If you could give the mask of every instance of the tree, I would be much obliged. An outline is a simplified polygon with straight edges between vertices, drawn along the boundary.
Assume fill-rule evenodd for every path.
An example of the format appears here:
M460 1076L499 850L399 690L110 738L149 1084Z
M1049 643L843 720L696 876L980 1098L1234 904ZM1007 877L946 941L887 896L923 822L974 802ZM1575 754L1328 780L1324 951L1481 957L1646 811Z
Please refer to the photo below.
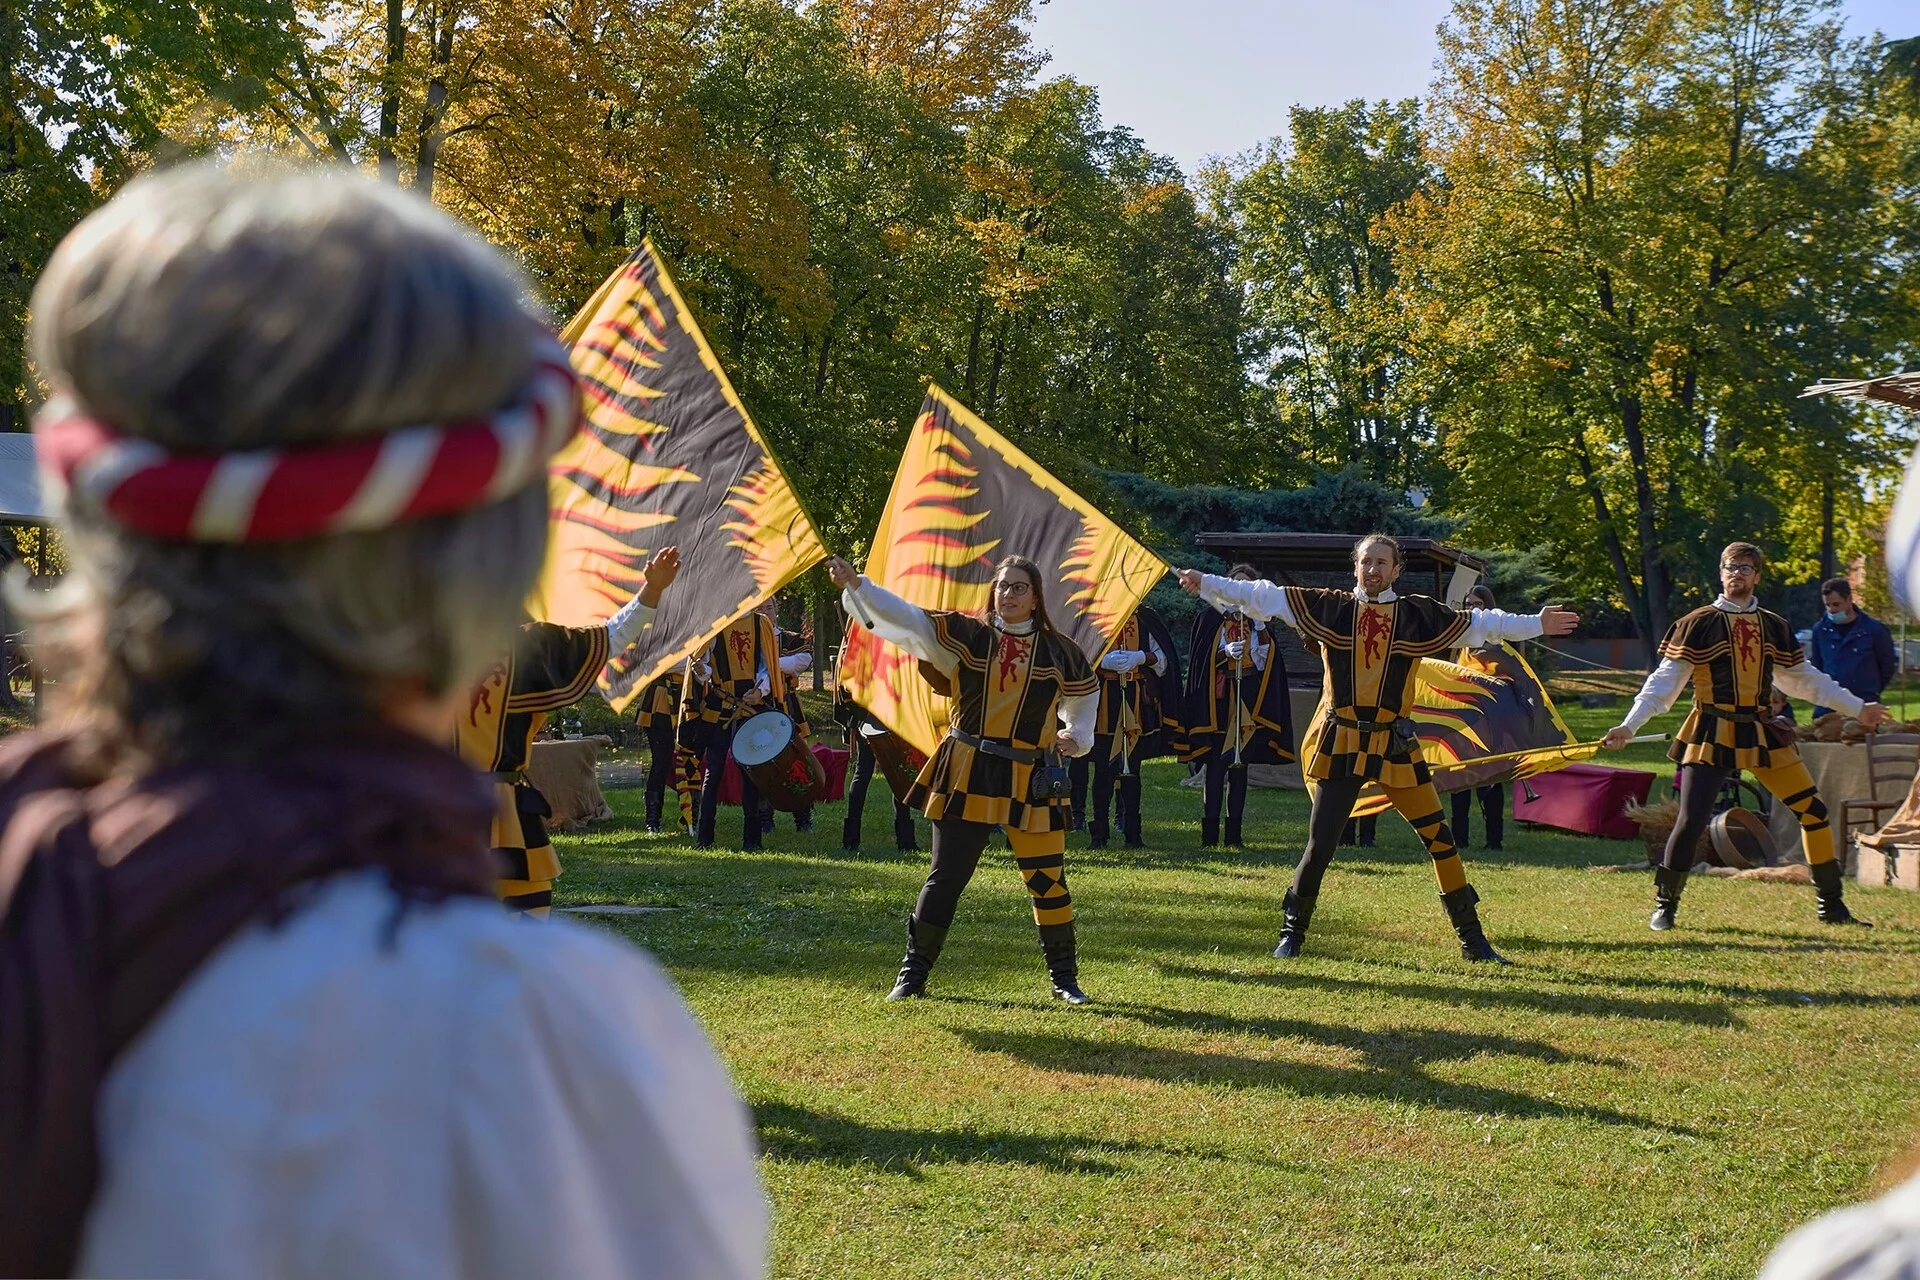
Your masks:
M1796 397L1816 377L1879 366L1914 334L1912 174L1873 86L1878 70L1866 44L1842 42L1825 0L1459 0L1442 35L1442 76L1434 103L1435 153L1447 181L1386 218L1402 271L1399 300L1456 485L1450 500L1476 542L1556 548L1575 583L1611 582L1651 649L1684 596L1711 583L1719 543L1777 531L1780 513L1817 485L1832 493L1887 461L1883 438L1860 429L1853 411Z
M1214 175L1215 199L1238 239L1238 275L1258 342L1273 429L1292 455L1323 468L1357 465L1369 476L1403 487L1431 486L1425 465L1432 432L1420 400L1402 393L1411 359L1387 302L1397 278L1391 245L1379 230L1380 217L1434 184L1438 177L1427 157L1416 102L1370 104L1356 100L1334 109L1293 108L1286 140L1276 139L1249 166Z

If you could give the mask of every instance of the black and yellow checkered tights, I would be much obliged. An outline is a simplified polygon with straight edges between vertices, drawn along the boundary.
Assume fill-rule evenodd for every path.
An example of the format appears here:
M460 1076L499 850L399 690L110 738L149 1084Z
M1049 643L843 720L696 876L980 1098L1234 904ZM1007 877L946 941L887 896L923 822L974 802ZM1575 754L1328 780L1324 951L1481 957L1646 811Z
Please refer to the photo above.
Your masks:
M991 824L944 817L932 824L932 854L929 874L918 898L914 914L918 921L943 928L951 925L962 892L971 879L995 827ZM1035 923L1044 926L1070 923L1074 917L1064 873L1065 831L1031 833L1005 828L1016 864L1030 892Z
M1803 761L1777 768L1748 770L1756 781L1797 816L1800 826L1804 853L1810 867L1830 862L1836 857L1828 812ZM1720 791L1737 770L1693 763L1679 769L1680 811L1666 847L1662 865L1683 870L1691 865L1697 840L1706 833Z
M1315 899L1364 781L1360 779L1337 779L1318 783L1313 795L1308 844L1292 883L1296 896ZM1442 895L1466 886L1464 866L1445 820L1437 789L1429 782L1413 788L1389 788L1385 793L1395 809L1411 824L1427 848Z

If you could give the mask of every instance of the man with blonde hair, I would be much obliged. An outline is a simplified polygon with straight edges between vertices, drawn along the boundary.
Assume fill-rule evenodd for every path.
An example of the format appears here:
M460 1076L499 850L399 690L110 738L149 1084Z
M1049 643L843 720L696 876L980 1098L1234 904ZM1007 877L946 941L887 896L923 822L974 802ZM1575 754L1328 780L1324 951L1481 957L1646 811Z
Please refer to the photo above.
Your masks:
M493 901L489 785L448 748L474 682L508 645L546 551L546 463L579 427L578 385L565 354L523 305L524 283L500 257L420 200L348 175L300 174L251 183L199 166L137 181L66 238L33 294L32 352L55 395L35 423L36 452L63 510L72 573L38 624L73 655L67 721L0 741L0 1274L334 1277L757 1277L765 1266L766 1219L746 1113L673 986L645 956L608 934L560 922L528 929Z

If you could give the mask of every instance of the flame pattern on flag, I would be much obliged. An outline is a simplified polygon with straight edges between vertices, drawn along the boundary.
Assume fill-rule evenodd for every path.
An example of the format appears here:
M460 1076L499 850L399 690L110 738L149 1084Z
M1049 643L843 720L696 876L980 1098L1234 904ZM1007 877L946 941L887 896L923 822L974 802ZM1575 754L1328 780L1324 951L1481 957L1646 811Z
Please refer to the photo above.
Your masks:
M1040 565L1048 610L1056 626L1097 662L1154 583L1167 571L1167 565L936 385L931 387L910 436L865 569L871 580L921 608L978 613L987 608L994 565L1007 554L1024 554ZM840 678L853 699L912 746L931 755L948 721L948 704L920 678L913 658L868 632L854 619L843 647Z
M1413 716L1436 789L1443 793L1506 783L1552 771L1594 756L1597 746L1579 743L1560 716L1544 686L1525 659L1513 647L1503 644L1463 655L1464 664L1424 658L1419 665ZM1378 787L1369 782L1356 802L1352 816L1365 817L1383 812L1391 806ZM1302 738L1302 766L1306 767L1318 739L1319 709ZM1488 756L1509 756L1512 752L1525 755L1480 763Z
M599 685L619 710L641 689L705 646L729 621L756 606L826 556L820 539L649 240L607 279L561 334L582 382L586 426L549 468L551 523L547 564L529 607L536 617L574 627L603 622L641 590L645 560L660 547L677 544L682 552L682 573L638 643L610 660Z

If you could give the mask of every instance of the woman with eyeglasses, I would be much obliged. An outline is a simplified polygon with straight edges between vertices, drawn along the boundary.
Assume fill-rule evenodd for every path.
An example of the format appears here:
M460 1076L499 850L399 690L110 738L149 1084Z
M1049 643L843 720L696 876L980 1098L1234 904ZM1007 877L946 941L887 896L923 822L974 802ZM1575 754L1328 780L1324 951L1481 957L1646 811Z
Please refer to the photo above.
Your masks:
M986 618L920 608L875 585L838 556L828 562L829 577L843 592L843 606L877 635L937 670L951 685L952 716L947 735L922 770L907 799L933 823L930 872L908 923L907 950L889 1001L923 995L930 970L942 949L960 898L996 826L1005 832L1029 893L1055 995L1073 1005L1089 1003L1079 986L1073 910L1064 875L1064 851L1070 808L1064 789L1049 785L1065 773L1048 763L1057 757L1078 757L1090 749L1099 694L1095 675L1083 652L1048 619L1037 565L1024 557L1008 556L996 566Z

